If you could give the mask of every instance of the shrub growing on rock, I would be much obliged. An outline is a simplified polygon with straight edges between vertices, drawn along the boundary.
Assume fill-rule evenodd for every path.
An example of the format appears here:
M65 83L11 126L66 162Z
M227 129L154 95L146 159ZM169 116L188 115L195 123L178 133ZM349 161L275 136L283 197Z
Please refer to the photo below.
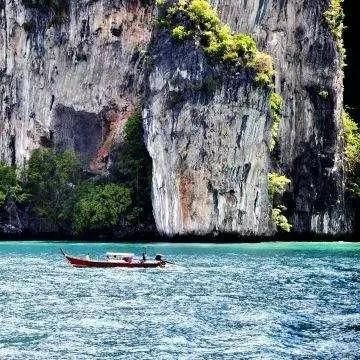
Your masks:
M285 176L277 173L269 173L268 177L269 183L268 188L270 200L273 206L272 213L272 219L277 228L282 230L286 232L290 232L292 227L288 220L284 214L287 209L282 203L282 198L286 190L292 181Z
M282 117L283 102L283 98L278 94L274 92L273 92L270 97L270 111L272 119L271 136L270 150L272 151L275 147L277 143L278 139L278 137L279 129Z
M341 66L345 66L346 52L343 39L344 25L344 20L345 16L344 12L343 7L344 0L330 0L329 8L325 11L324 15L336 42L338 51L340 56Z
M347 177L347 187L355 196L360 197L360 134L360 130L358 125L351 117L346 111L343 111L342 118L344 130L345 154Z
M179 25L172 29L171 33L172 37L178 40L182 40L186 38L188 35L188 33L184 26Z
M278 228L286 232L290 232L292 228L292 225L291 225L286 217L283 212L287 210L286 207L282 206L278 206L280 207L273 208L272 213L272 220L277 227Z
M279 173L269 173L269 194L272 200L274 197L279 196L281 197L284 193L289 185L291 184L291 180L286 177L286 176L278 174Z
M255 40L249 35L240 33L234 35L228 25L222 23L216 11L211 5L208 0L180 0L174 3L165 4L162 0L160 4L162 18L160 22L163 27L169 28L171 35L179 40L183 40L191 35L200 43L205 53L219 61L230 63L236 63L252 69L256 72L255 80L260 83L268 85L272 83L274 74L274 69L271 56L261 52L257 48Z

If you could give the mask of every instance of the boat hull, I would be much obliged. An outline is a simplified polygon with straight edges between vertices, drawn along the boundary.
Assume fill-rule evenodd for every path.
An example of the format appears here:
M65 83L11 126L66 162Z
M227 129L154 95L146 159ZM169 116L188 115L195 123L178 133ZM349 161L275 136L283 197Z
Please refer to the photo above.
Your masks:
M144 262L140 261L127 262L123 261L105 261L91 260L82 258L78 258L74 257L64 254L65 257L68 263L74 267L81 268L154 268L163 267L166 265L160 261L153 262L148 261Z

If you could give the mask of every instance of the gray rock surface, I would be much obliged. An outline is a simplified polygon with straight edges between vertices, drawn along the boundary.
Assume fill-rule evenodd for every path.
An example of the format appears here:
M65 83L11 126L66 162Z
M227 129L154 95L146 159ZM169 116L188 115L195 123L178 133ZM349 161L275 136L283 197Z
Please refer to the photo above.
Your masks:
M341 116L343 104L343 73L340 68L340 61L335 42L323 14L330 4L330 0L280 0L214 0L213 2L219 9L222 18L235 30L254 34L262 50L269 52L273 57L277 68L276 89L285 99L284 118L280 130L280 160L277 164L293 179L293 190L289 205L294 231L339 234L351 230L344 197L345 189ZM329 94L325 100L319 94L323 90Z
M0 12L0 63L1 85L0 103L1 109L0 132L1 158L8 162L14 161L18 164L22 164L43 139L54 140L56 144L65 144L78 151L85 160L92 158L91 168L102 168L102 163L113 143L119 140L123 124L138 105L139 81L141 85L143 52L150 40L153 23L152 9L141 5L140 1L117 0L89 1L91 0L71 1L69 16L53 24L52 10L47 8L29 9L24 7L21 0L6 0ZM81 121L88 124L88 131L83 127L76 126L76 122ZM98 133L88 138L91 129Z
M230 232L251 235L265 235L271 233L270 208L267 190L267 180L269 169L269 142L271 121L269 111L269 89L253 84L253 75L241 69L233 69L211 63L192 41L180 44L172 39L164 32L156 37L156 44L152 49L153 64L148 79L149 88L143 113L148 151L153 160L153 195L154 217L159 231L170 235L187 233L204 234L215 232Z

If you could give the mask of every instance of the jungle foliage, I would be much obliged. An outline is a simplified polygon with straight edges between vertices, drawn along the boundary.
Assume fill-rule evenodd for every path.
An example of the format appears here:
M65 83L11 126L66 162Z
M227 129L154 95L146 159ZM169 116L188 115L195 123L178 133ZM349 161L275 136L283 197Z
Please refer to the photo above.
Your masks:
M340 56L341 64L343 66L345 66L346 54L346 50L344 45L343 34L345 28L344 23L345 14L343 8L344 0L331 0L329 7L324 13L325 19L333 35L336 42L338 51Z
M48 148L39 148L33 151L30 158L23 168L18 170L18 175L16 168L0 163L0 207L4 207L7 201L11 200L18 204L24 203L33 215L39 218L48 220L60 226L71 226L76 233L80 234L85 232L105 229L118 225L151 220L151 160L143 143L142 120L140 114L135 114L128 119L124 129L124 142L117 154L114 175L107 178L97 177L90 177L83 170L74 152L67 150L63 152L58 152Z
M73 205L75 198L75 189L81 180L80 167L75 155L72 151L66 151L59 154L50 149L44 148L34 150L24 170L24 186L30 195L30 201L33 207L34 212L41 218L46 218L54 222L70 220L71 218Z
M79 191L77 199L74 206L74 228L77 233L81 233L85 231L105 229L117 225L121 216L126 216L131 204L131 194L130 189L121 185L113 183L107 184L95 184L90 182L83 185Z
M12 166L9 166L3 163L0 163L0 207L5 205L6 201L11 199L12 200L21 203L27 200L28 194L24 190L22 186L20 181L18 180L16 172L16 168Z

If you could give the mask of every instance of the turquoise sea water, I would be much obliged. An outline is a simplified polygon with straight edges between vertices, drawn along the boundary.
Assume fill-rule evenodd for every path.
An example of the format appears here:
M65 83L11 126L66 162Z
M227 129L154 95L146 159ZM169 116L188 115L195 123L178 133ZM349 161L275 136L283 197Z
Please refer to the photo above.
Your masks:
M146 244L148 254L162 253L180 265L162 269L140 270L108 269L75 269L66 264L59 252L60 246L71 254L100 256L107 251L132 251L141 254L144 245L106 243L0 242L0 360L85 359L109 360L122 359L308 359L360 359L360 243L278 243L222 245L202 244Z

